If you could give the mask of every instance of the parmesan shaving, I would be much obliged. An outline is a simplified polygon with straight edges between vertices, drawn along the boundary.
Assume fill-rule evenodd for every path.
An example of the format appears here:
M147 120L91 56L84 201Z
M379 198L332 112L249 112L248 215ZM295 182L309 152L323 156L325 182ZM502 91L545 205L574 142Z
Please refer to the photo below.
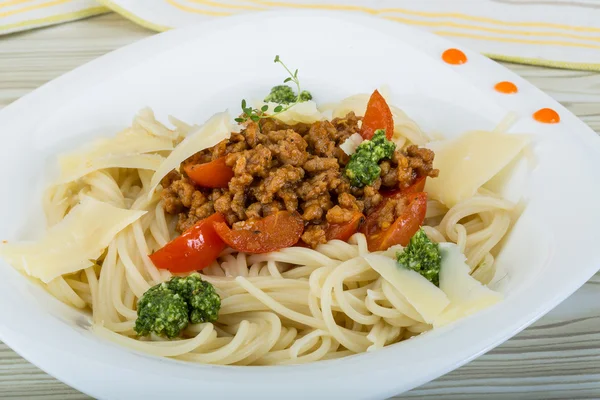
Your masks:
M129 128L110 139L103 138L96 141L91 145L77 151L59 157L60 175L57 183L65 183L73 181L99 169L119 167L156 170L163 160L162 156L153 153L172 150L174 146L173 141L167 138L154 136L141 129Z
M288 125L294 125L301 123L310 124L324 119L315 102L311 100L296 104L288 110L274 115L272 117ZM258 109L265 105L269 105L269 109L268 113L272 112L279 104L270 102L268 103L260 102L256 104Z
M153 110L147 107L138 112L133 121L133 127L137 128L141 128L145 130L149 133L156 136L161 137L167 138L173 140L177 139L180 134L176 131L170 130L160 122L156 120Z
M329 105L324 108L333 108L332 114L333 118L342 118L346 116L349 112L354 112L358 116L363 116L366 110L367 106L370 96L367 94L357 94L344 99L340 102L334 105Z
M358 146L362 143L363 139L361 135L357 133L354 133L344 141L345 142L340 145L340 148L349 156L350 156L355 153Z
M176 132L178 133L178 137L182 138L187 136L188 134L195 126L190 125L183 121L173 116L169 115L168 118L169 122L176 128Z
M214 115L203 125L194 130L191 130L186 137L170 154L157 169L151 180L151 189L149 193L151 195L154 191L162 179L172 170L178 170L181 163L194 154L200 151L213 146L226 139L230 136L232 129L229 113L225 112L221 112Z
M127 168L149 170L157 170L165 158L157 154L125 154L121 155L110 155L102 157L89 159L77 157L60 157L59 163L61 174L56 184L66 183L74 181L94 171L111 168Z
M83 196L82 201L71 210L63 220L48 229L44 237L36 242L6 243L0 245L0 254L12 265L30 275L47 283L62 275L76 272L93 265L95 261L119 232L140 218L147 211L139 211L122 209L87 196Z
M440 170L438 178L427 180L425 190L432 199L440 201L449 208L464 200L473 196L479 188L495 176L515 158L529 142L529 137L525 135L507 134L482 131L472 131L464 134L454 139L431 143L427 146L435 152L434 167Z
M102 157L110 155L140 154L171 150L174 149L173 140L152 135L141 129L128 128L122 131L113 138L104 138L96 141L86 149L84 148L61 157L61 159L86 159Z
M423 318L425 322L432 323L450 303L449 299L444 292L418 273L412 270L400 266L394 259L378 254L369 254L364 256L364 258L374 270L378 272L386 281L412 305Z
M466 259L456 244L450 243L441 243L439 247L442 258L440 274L440 288L447 296L450 300L450 305L434 322L434 326L442 326L458 319L475 313L501 301L503 298L502 294L493 291L481 283L470 275L470 267L465 263Z

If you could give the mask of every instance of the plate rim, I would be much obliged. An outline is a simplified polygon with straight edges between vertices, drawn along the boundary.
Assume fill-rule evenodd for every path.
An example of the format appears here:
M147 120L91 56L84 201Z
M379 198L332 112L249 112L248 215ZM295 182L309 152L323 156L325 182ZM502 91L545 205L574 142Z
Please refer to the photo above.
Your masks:
M547 105L559 110L561 117L574 118L569 122L578 124L577 129L585 137L591 133L598 142L597 134L556 101L516 74L481 55L441 37L397 23L370 16L332 12L303 11L275 11L235 16L207 22L201 26L186 27L151 36L101 56L45 84L17 100L0 111L0 126L17 122L21 113L29 107L39 111L40 103L48 103L52 95L65 90L77 93L88 91L104 79L110 79L113 70L132 67L150 56L169 49L172 42L177 39L178 46L207 34L217 28L223 28L227 25L269 17L288 16L307 18L327 16L334 19L355 21L375 30L395 30L399 32L411 32L416 35L445 43L468 51L471 57L484 59L504 70L504 74L527 84L543 95ZM516 334L547 313L585 283L598 269L591 266L584 269L552 299L540 303L518 318L514 328L498 332L482 340L462 357L452 357L453 362L447 362L416 379L391 385L373 392L371 397L398 394L403 391L409 390L461 366ZM227 374L237 375L241 367L247 375L264 375L262 369L272 375L277 370L280 379L290 379L289 372L309 369L325 373L328 367L346 370L350 369L360 371L362 364L375 364L395 352L393 348L387 348L374 353L357 355L339 360L326 361L315 364L299 365L284 367L260 367L261 372L254 374L257 368L228 366L215 368L209 365L198 365L144 355L144 359L148 358L155 359L151 364L166 363L174 366L173 371L182 369L198 371L212 375L222 375L221 368L226 368ZM29 361L58 379L83 392L92 395L99 393L74 381L69 373L61 370L55 365L50 366L47 360L29 352L25 343L18 339L18 334L2 322L0 326L0 339ZM472 325L476 328L485 321L490 322L495 318L485 311L473 319L466 319L460 324L467 327ZM120 353L120 357L137 359L135 352L106 341L105 346L114 346L114 352ZM28 123L47 118L49 108ZM115 368L115 365L96 364L95 369ZM92 81L88 75L91 71L102 79ZM0 306L0 316L10 315ZM302 372L306 376L316 375L311 370ZM449 328L440 328L440 334ZM129 55L135 53L137 61Z

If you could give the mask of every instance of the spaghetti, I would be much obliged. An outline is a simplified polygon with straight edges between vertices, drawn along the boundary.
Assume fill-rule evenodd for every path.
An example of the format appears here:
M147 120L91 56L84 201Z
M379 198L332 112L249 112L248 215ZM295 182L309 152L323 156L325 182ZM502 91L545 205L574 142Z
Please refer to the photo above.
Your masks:
M133 349L156 355L193 362L230 365L265 365L306 363L375 350L425 332L440 324L424 311L432 300L406 291L381 274L379 266L373 266L373 255L385 257L391 261L402 246L394 246L384 251L369 253L366 236L356 232L348 242L332 240L315 248L291 247L264 254L246 254L227 247L210 266L201 270L202 278L213 285L222 300L218 320L213 323L190 324L179 339L171 340L153 334L139 338L134 330L137 313L137 302L149 288L170 278L171 272L156 267L148 256L177 236L174 217L165 213L160 195L161 187L155 190L154 169L133 167L134 159L127 168L110 164L110 153L100 154L106 166L53 186L46 192L43 202L49 228L59 224L77 204L89 198L123 209L143 211L143 215L114 235L98 259L80 271L56 277L46 284L48 291L60 301L91 313L94 331L100 336ZM480 186L473 195L449 206L429 198L424 228L431 241L455 243L464 255L472 277L487 285L495 274L494 260L499 244L510 228L514 204ZM138 140L152 140L145 155L163 159L186 141L194 127L172 118L175 129L169 129L156 120L148 109L135 116L133 126L112 140L123 142L128 134ZM403 146L415 142L425 143L429 141L412 120L396 109L394 139ZM436 305L441 309L459 304L430 282L414 281L441 299ZM343 102L338 107L345 111L349 104ZM356 107L357 100L354 96L351 107Z

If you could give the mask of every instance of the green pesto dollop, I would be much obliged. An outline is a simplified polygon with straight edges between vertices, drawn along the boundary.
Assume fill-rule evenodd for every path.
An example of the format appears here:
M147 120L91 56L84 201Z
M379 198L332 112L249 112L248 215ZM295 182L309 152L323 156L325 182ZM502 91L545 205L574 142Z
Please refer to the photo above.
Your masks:
M363 187L369 185L374 182L381 173L381 169L378 164L383 159L392 157L396 147L395 143L387 140L385 130L380 129L376 131L371 139L363 141L357 148L355 153L351 156L350 160L345 169L345 174L349 179L352 186L359 187Z
M288 104L295 103L297 99L299 103L302 102L307 101L312 99L312 95L307 91L301 91L298 97L293 89L287 85L277 85L272 88L269 95L265 96L264 102L269 102L281 104Z
M202 280L200 274L196 273L186 277L173 277L168 281L154 286L147 291L138 302L137 309L137 317L134 329L138 335L145 336L151 333L172 338L179 336L189 323L211 322L216 321L221 304L221 300L211 283Z
M188 311L188 306L182 297L168 289L166 284L164 283L155 286L146 291L138 303L137 317L134 329L139 336L146 336L152 333L170 338L178 337L181 331L186 328L189 322Z
M398 263L404 267L411 269L417 272L437 286L439 286L439 276L441 264L441 256L438 244L431 241L427 236L422 228L410 239L409 245L403 251L396 254Z
M194 324L205 322L212 322L217 320L219 308L220 310L221 300L211 283L202 280L200 274L196 273L185 278L175 277L170 280L168 284L169 289L183 297L188 306L190 322Z

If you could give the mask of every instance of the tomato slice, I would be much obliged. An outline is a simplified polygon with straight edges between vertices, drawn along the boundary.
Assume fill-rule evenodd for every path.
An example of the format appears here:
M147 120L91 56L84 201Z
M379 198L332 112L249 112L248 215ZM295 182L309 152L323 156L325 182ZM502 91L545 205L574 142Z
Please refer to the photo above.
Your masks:
M229 182L234 175L233 170L225 164L226 157L221 157L210 162L201 164L189 164L184 167L184 170L188 176L193 182L202 187L215 188L227 188Z
M344 241L347 241L353 234L357 232L362 223L364 223L365 219L364 215L359 212L354 212L352 218L348 221L343 223L335 224L328 224L326 231L326 237L327 241L336 239Z
M390 246L398 244L404 246L408 245L410 239L418 230L422 224L425 218L427 206L427 194L422 191L417 193L407 193L397 198L388 197L378 206L376 210L369 214L365 223L361 230L366 236L369 251L387 250ZM382 231L377 223L379 217L385 206L389 201L403 201L405 206L401 215L397 217L390 227Z
M292 246L297 243L304 230L304 224L302 218L297 212L280 211L254 222L250 222L245 228L232 230L225 222L217 222L213 224L215 230L224 242L237 251L256 254L269 252Z
M167 244L160 249L149 256L152 261L157 268L170 270L171 272L178 273L188 272L203 269L212 263L225 248L226 245L213 228L213 223L218 222L225 223L225 217L220 213L216 213L200 221Z
M377 129L385 129L388 141L392 138L394 130L394 125L393 116L387 103L381 94L375 89L369 100L366 111L363 117L360 134L365 139L371 139Z

